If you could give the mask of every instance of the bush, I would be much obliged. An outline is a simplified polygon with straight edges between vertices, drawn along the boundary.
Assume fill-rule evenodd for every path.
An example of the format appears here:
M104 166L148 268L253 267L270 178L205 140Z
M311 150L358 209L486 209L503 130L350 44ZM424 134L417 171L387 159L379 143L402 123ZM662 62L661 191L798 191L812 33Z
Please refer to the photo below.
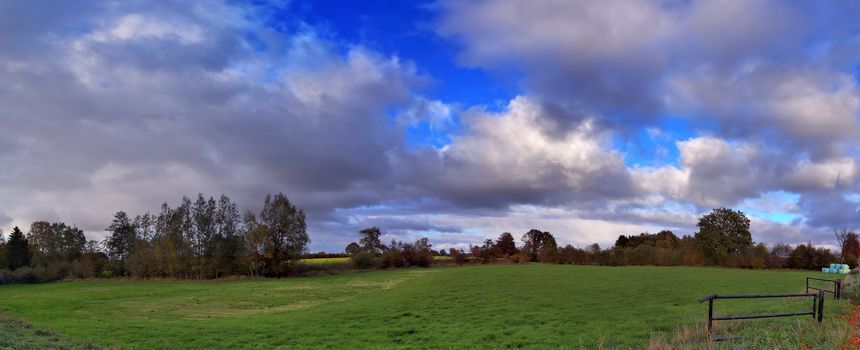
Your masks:
M405 261L401 253L398 249L388 249L382 253L382 256L380 257L383 268L399 268L405 266Z
M24 266L17 269L12 273L13 277L16 282L23 283L35 283L39 281L38 275L35 270L28 266Z
M14 282L13 276L11 271L7 269L3 269L1 270L0 271L0 285L5 284L9 284Z
M450 255L452 258L453 262L457 265L462 265L464 264L466 260L466 256L462 252L458 251L453 248L450 248Z
M351 256L351 260L354 267L358 269L369 269L375 267L377 263L376 259L372 253L365 251L359 251Z
M841 295L847 297L852 304L860 304L860 281L856 280L860 277L860 275L851 273L850 278L850 282L842 286Z
M53 266L43 267L41 266L36 268L35 270L37 278L37 282L46 282L55 281L61 278L60 272L58 267L51 265Z
M415 255L411 258L410 264L414 266L425 267L429 267L433 262L433 258L432 251L428 249L422 249L417 251Z

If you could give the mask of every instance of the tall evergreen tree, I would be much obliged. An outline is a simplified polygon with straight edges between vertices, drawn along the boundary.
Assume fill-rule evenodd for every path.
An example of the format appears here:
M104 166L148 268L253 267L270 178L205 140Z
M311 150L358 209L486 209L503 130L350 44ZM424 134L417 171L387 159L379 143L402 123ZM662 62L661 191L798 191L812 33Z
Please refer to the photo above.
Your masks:
M21 267L30 265L30 254L28 241L23 232L16 226L11 233L8 241L6 245L7 246L8 264L9 269L13 270Z

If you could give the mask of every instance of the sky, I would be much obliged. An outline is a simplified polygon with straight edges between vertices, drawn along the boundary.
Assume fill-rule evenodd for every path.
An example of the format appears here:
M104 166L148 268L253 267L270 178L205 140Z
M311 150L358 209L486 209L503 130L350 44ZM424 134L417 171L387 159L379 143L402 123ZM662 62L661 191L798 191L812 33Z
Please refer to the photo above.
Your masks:
M807 2L754 0L333 1L6 1L0 2L0 228L7 232L37 220L62 221L83 228L90 239L102 239L114 212L157 212L161 203L176 205L183 196L228 194L242 208L258 211L266 194L282 192L306 212L312 251L341 251L365 227L380 226L384 239L412 240L426 235L437 248L464 247L509 231L518 236L532 228L550 231L561 244L609 246L620 235L669 229L680 235L696 233L696 218L719 206L740 209L750 217L754 241L834 245L833 228L856 228L860 217L860 86L860 1L845 0Z

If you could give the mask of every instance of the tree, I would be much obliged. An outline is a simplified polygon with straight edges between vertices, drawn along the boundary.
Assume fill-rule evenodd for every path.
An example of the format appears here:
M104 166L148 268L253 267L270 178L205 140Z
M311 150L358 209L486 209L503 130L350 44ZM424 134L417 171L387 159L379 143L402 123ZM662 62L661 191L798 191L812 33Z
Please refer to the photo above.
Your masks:
M127 215L124 211L119 211L114 216L112 223L106 230L110 233L105 242L105 246L108 252L108 256L115 261L119 261L119 267L122 273L126 268L126 260L132 251L136 238L135 227Z
M16 226L11 233L8 241L6 244L8 260L8 265L9 269L14 270L20 267L29 266L30 264L30 254L28 241L23 232Z
M209 247L214 250L215 277L233 273L236 268L236 263L242 246L241 237L239 234L241 217L239 213L238 206L233 202L227 196L222 194L218 202L218 206L215 215L215 223L216 227L213 247Z
M837 242L837 246L841 249L845 246L846 241L849 234L853 232L853 230L844 226L839 228L833 229L834 236ZM840 250L840 261L845 261L846 258L844 250Z
M405 260L403 256L403 246L402 242L398 242L392 239L391 244L387 249L383 251L380 257L381 263L384 268L397 268L405 266Z
M414 255L411 258L410 265L424 267L429 267L433 262L433 254L432 245L427 237L424 237L417 239L413 246L415 251Z
M777 243L771 247L768 255L767 264L767 268L786 268L787 266L788 260L793 250L792 247L787 244L783 243Z
M798 245L790 254L787 262L788 268L799 269L805 269L816 270L823 266L825 266L835 260L835 258L829 250L821 247L817 248L810 242L810 243Z
M546 263L558 263L559 259L559 255L557 243L552 235L548 234L545 238L541 246L540 255L539 257L541 262Z
M136 240L133 251L130 252L126 262L129 273L133 276L140 278L145 278L157 274L156 268L157 264L155 257L153 243L153 238L155 235L155 217L146 212L143 216L139 215L132 220L132 224L136 230Z
M547 238L552 236L549 232L544 232L536 229L532 229L522 236L522 240L524 243L522 250L523 253L527 255L530 261L538 261L543 245Z
M488 263L493 261L496 257L497 250L495 245L492 239L486 239L481 247L475 246L476 249L474 250L473 255L483 263Z
M8 260L5 237L1 228L0 231L0 268L4 268L8 266Z
M244 243L244 259L250 276L258 276L264 273L266 266L266 261L264 257L266 242L266 234L265 227L258 222L255 215L251 211L247 211L244 217L245 232Z
M276 275L283 275L300 259L301 255L305 252L310 241L307 231L304 211L292 204L284 194L279 193L273 196L267 194L260 216L260 220L266 234L266 243L264 247L264 255L268 262L269 273Z
M191 232L191 244L196 260L194 271L199 279L208 274L210 270L214 270L213 259L217 243L216 236L217 232L216 219L216 201L211 197L207 200L202 194L198 194L198 197L191 210L193 225Z
M498 254L503 257L513 255L518 253L514 238L511 233L507 232L503 232L496 241L495 246Z
M626 247L629 241L629 238L625 235L619 235L614 245L615 247L619 247L624 248Z
M841 252L842 262L848 264L853 268L858 265L858 258L860 258L860 241L858 241L858 235L853 232L849 232L846 236L841 247Z
M86 243L85 246L84 251L80 260L81 270L81 277L95 277L102 271L108 260L107 256L102 251L100 242L92 240Z
M743 212L725 208L717 208L710 213L699 218L697 225L700 231L695 234L695 239L704 256L712 262L726 265L730 257L736 257L753 244L749 229L750 222Z
M360 247L359 244L355 242L351 242L345 249L345 252L348 254L353 255L361 251L362 251L361 245Z
M27 240L31 256L31 260L34 266L47 266L52 263L56 263L59 259L60 242L55 236L50 223L43 221L36 221L31 224L30 229L27 234Z
M361 236L359 243L362 248L363 249L377 256L381 254L387 248L381 242L380 238L381 234L381 230L377 227L372 227L366 228L358 232Z
M457 265L461 265L465 262L466 258L464 253L461 251L454 248L449 248L449 254L452 258L453 262Z

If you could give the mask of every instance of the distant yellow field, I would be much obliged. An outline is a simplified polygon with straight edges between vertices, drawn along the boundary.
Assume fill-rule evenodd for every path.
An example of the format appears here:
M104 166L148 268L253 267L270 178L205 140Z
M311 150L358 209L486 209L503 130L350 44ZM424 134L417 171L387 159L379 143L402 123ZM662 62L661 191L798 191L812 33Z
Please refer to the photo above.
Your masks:
M348 257L336 257L334 258L322 258L302 259L301 262L306 264L317 265L338 264L345 263L349 262L350 258Z

